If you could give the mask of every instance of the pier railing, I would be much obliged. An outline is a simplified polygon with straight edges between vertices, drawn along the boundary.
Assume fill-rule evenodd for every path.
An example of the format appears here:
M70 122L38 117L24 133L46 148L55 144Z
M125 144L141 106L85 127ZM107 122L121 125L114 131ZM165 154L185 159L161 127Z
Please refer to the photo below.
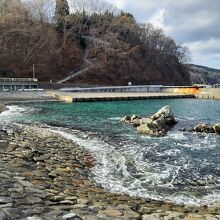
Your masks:
M34 78L0 78L0 83L11 82L38 82L38 79Z

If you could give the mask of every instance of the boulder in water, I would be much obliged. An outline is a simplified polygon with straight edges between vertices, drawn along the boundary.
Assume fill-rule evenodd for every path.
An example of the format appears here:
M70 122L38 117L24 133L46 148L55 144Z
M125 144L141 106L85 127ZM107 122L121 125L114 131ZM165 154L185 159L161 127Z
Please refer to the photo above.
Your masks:
M130 116L126 116L122 118L121 121L126 123L130 123L131 121L131 117Z
M177 123L173 114L170 107L169 106L165 106L156 113L150 117L147 117L141 118L138 116L134 115L130 117L131 116L126 116L121 120L124 122L133 124L134 127L137 127L137 131L142 134L150 135L151 136L158 137L166 135L167 131L173 126Z
M215 132L215 133L220 134L220 123L216 123L213 127L213 128Z
M176 124L177 123L175 119L174 115L170 107L168 106L164 106L166 107L161 108L158 112L151 116L151 119L154 121L160 119L160 118L164 118L165 122L167 126L172 126Z
M141 125L142 123L141 124L141 119L136 118L136 119L133 120L132 123L134 127L137 127Z
M143 134L155 137L160 137L165 135L166 134L166 130L162 129L159 128L156 124L152 122L152 123L143 124L138 127L137 126L137 131L141 134Z
M132 115L130 119L131 123L133 123L136 119L140 119L140 117L136 115Z
M208 125L209 124L200 124L196 126L193 128L194 133L195 132L202 133L215 133L215 131L213 127Z

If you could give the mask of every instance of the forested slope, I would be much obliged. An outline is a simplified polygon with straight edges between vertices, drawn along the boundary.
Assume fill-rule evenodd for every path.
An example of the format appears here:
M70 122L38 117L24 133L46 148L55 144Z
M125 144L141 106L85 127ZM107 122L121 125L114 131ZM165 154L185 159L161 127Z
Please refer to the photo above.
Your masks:
M56 0L55 14L51 15L53 5L51 1L33 0L22 2L19 0L0 0L0 76L32 77L32 65L35 64L37 77L42 81L47 81L52 80L55 82L67 76L69 72L82 69L85 65L83 58L86 49L88 52L88 59L92 64L88 71L69 81L78 84L119 85L125 85L129 82L136 84L152 84L183 85L190 84L190 76L184 64L187 59L187 49L183 47L172 39L164 34L162 30L154 27L150 24L138 24L132 14L115 11L110 5L100 0L99 8L88 1L86 6L79 5L79 1L71 1L72 10L70 11L67 0Z

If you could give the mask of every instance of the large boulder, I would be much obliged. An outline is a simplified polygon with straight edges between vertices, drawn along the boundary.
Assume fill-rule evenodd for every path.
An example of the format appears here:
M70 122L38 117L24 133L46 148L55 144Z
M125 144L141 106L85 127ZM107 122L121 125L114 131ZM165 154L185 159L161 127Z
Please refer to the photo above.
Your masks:
M6 110L6 106L0 103L0 113L1 113Z
M177 123L175 119L174 115L171 110L169 106L165 106L156 113L150 117L147 117L141 118L138 116L134 115L130 117L131 116L126 116L121 120L124 122L132 124L135 128L136 127L138 132L142 134L145 134L151 136L158 137L166 135L167 131L173 126Z
M215 131L213 127L208 125L209 124L200 124L196 126L193 128L194 133L195 132L204 133L215 133Z
M166 134L166 130L162 129L155 124L156 123L150 122L152 123L143 124L138 127L137 126L137 131L141 134L143 134L155 137L160 137L165 135Z
M175 125L177 123L175 119L174 115L170 107L168 106L164 106L166 107L161 108L158 112L151 116L151 119L155 121L156 120L160 118L164 118L166 125L171 126Z

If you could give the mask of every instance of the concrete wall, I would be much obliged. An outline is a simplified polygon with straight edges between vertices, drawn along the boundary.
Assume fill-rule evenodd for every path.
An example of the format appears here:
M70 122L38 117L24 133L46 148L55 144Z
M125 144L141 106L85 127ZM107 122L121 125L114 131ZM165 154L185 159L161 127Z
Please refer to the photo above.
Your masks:
M162 90L162 92L169 93L185 94L199 94L201 92L201 88L197 87L163 87Z
M196 95L198 97L196 98L211 99L219 99L220 101L220 88L203 88L200 93Z
M37 79L21 78L0 78L0 92L4 92L17 91L21 89L33 89L38 88Z
M124 86L106 87L100 87L82 88L63 88L59 90L62 92L116 92L118 93L123 92L138 92L136 93L145 92L153 92L151 93L157 92L161 92L162 86L158 85L154 86L146 85L142 86Z

